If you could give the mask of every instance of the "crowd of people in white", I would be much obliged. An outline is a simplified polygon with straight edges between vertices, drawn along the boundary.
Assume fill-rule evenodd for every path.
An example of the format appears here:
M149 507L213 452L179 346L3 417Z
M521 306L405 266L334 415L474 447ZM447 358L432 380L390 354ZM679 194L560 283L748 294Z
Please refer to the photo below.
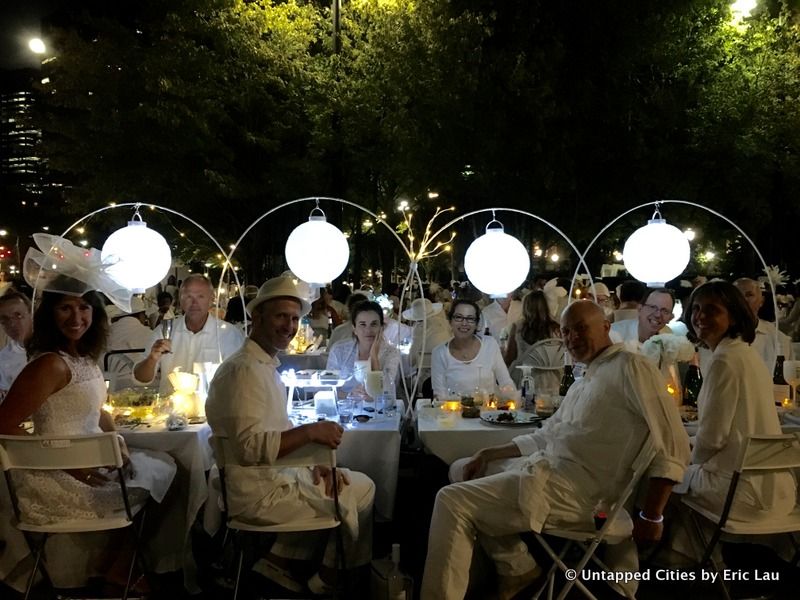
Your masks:
M682 297L682 320L675 319L675 291L666 288L648 289L637 282L624 282L612 293L602 281L578 290L582 298L567 298L566 283L538 281L531 289L487 302L468 287L435 288L400 312L399 297L386 308L367 291L358 291L343 302L327 291L315 300L289 276L274 277L258 288L249 286L240 319L250 325L247 339L241 323L225 321L214 306L215 290L208 278L195 274L161 285L151 314L135 296L128 311L104 302L86 285L44 287L34 312L28 296L10 288L0 299L0 321L5 337L0 356L0 434L21 434L20 424L32 418L35 433L79 434L115 428L101 408L107 394L99 365L105 364L116 388L156 384L163 395L173 392L167 374L200 362L222 363L209 387L206 411L212 432L225 443L235 462L228 470L230 510L240 519L269 524L328 509L333 485L341 491L348 567L359 567L371 559L373 481L343 468L336 482L325 469L271 471L261 468L303 445L314 442L335 448L342 442L342 426L326 421L294 427L287 413L286 390L279 377L280 359L310 312L314 332L328 339L328 369L351 373L359 360L397 379L401 360L400 341L410 342L411 364L429 394L442 398L476 389L498 392L517 387L511 374L538 341L558 339L583 373L571 387L557 412L537 431L455 462L450 469L452 484L440 490L434 507L422 591L423 599L463 598L467 593L474 546L479 543L496 564L499 598L512 598L543 574L518 533L588 520L598 502L615 495L641 445L650 443L656 451L634 519L633 538L611 561L612 568L636 568L636 541L652 542L662 538L664 518L672 521L664 560L694 559L674 496L684 493L712 507L721 507L740 448L749 435L780 433L770 377L778 357L793 358L790 334L799 318L796 306L779 324L759 317L765 303L761 282L749 278L701 283ZM40 520L104 510L107 479L96 471L21 475L21 510ZM682 425L678 407L666 389L663 370L646 354L647 341L672 333L698 350L703 382L699 398L696 434L690 439ZM257 563L258 572L295 591L329 592L333 581L333 540L310 578L296 565L315 554L307 539L283 535ZM745 479L731 515L764 520L793 511L797 500L794 478L764 474ZM170 456L124 450L133 477L129 486L160 502L176 471ZM0 573L11 586L18 556L8 545L0 549ZM72 559L63 583L73 585L97 571L95 567L76 569ZM171 335L165 339L160 324L172 319ZM342 392L351 394L359 384L353 381Z

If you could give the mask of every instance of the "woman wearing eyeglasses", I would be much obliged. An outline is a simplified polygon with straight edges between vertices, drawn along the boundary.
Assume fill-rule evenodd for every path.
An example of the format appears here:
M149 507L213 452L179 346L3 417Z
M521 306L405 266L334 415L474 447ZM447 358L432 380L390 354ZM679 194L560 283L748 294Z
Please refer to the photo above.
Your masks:
M497 391L498 387L515 387L505 364L498 344L491 335L481 338L475 334L480 318L480 309L477 304L469 300L459 299L454 301L448 316L453 337L450 341L435 348L431 358L432 384L434 395L440 398L446 397L449 389L456 392L471 392L476 389L482 389L490 392Z

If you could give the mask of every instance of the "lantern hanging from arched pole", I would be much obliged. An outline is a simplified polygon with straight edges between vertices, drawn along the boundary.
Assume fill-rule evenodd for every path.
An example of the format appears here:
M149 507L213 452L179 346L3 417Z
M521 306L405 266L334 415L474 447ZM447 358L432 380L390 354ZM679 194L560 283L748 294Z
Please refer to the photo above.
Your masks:
M470 282L479 290L494 298L502 298L517 288L527 279L530 268L530 259L525 248L519 240L505 233L502 223L494 218L487 224L486 233L472 242L466 252L464 262L465 271Z
M308 221L296 227L290 234L285 246L285 255L288 266L296 276L315 287L322 287L340 275L346 268L349 261L349 244L341 230L327 222L324 212L320 208L317 200L317 206L312 210ZM320 252L314 251L313 248L324 249Z
M685 270L690 258L690 245L685 235L676 227L667 223L660 213L660 205L657 204L653 216L645 226L639 228L626 240L623 251L623 263L631 276L645 283L650 287L663 287L665 283L679 276Z
M100 258L107 267L106 271L110 277L120 285L137 293L142 293L148 288L160 282L170 269L172 258L170 248L163 236L146 225L139 213L139 204L135 204L132 220L128 222L127 226L112 233L103 245Z

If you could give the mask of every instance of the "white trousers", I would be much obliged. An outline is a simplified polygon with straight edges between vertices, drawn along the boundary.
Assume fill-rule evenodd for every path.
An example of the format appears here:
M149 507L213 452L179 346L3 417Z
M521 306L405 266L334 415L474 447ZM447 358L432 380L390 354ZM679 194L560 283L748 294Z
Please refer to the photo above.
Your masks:
M504 576L522 575L537 566L518 534L531 530L529 518L520 511L519 498L520 477L533 477L527 471L515 470L516 458L489 462L486 477L463 483L463 465L470 459L459 459L450 466L449 477L455 483L440 490L436 498L429 535L429 543L421 594L422 600L439 600L462 599L467 590L474 543L478 541L495 563L498 575ZM551 477L547 487L548 500L541 499L550 505L546 519L548 525L564 527L590 517L591 508L581 506L579 495L569 482ZM606 548L606 564L614 571L638 571L638 557L635 544L630 540ZM625 586L634 594L638 586L638 582L631 582Z
M348 532L348 528L343 526L343 537L346 565L348 569L370 563L372 556L372 513L375 485L369 477L359 472L348 471L351 483L342 490L342 495L346 494L355 496L358 518L358 538L354 539ZM323 538L327 540L323 562L324 566L335 567L335 536L330 532L279 533L271 550L273 554L284 558L300 560L309 560L321 545ZM278 506L280 510L286 512L285 518L276 513L274 506L271 510L271 519L289 521L315 517L320 513L308 503L297 502L292 505L285 503Z
M471 481L453 484L442 488L437 495L430 527L428 549L421 594L422 600L455 600L464 598L469 582L469 571L476 538L494 561L501 576L521 575L533 569L537 565L517 533L530 529L529 520L518 507L519 478L531 476L522 472L505 472Z

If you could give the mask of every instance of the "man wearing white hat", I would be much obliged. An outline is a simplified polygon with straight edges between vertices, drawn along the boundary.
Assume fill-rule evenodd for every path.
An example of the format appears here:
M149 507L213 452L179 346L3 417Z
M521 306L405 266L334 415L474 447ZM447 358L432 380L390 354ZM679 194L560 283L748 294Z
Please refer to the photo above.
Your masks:
M140 297L134 295L131 299L131 310L128 314L113 304L106 307L106 311L110 324L107 347L108 351L123 350L148 349L152 332L147 324L144 302ZM129 354L114 354L108 358L108 373L113 376L111 391L133 386L143 385L134 380L133 376L134 356Z
M332 485L338 485L344 526L346 562L349 568L368 564L371 558L373 482L363 474L339 469L337 482L330 481L330 472L323 468L308 469L263 470L257 466L273 464L277 459L309 443L319 443L335 449L341 443L343 428L337 423L326 420L294 427L288 416L286 389L277 370L280 365L277 353L286 349L296 334L301 316L310 311L310 303L290 277L276 277L263 284L255 298L248 303L247 310L252 319L252 331L241 349L221 364L211 384L206 405L207 418L213 432L227 448L237 464L227 464L226 477L229 514L237 519L258 524L276 524L316 516L331 502ZM296 536L279 535L266 557L256 563L254 570L294 592L304 592L306 587L293 568L295 561L309 559L315 550L307 535L301 539ZM330 535L320 571L307 582L308 589L315 593L328 592L334 565L335 537Z

